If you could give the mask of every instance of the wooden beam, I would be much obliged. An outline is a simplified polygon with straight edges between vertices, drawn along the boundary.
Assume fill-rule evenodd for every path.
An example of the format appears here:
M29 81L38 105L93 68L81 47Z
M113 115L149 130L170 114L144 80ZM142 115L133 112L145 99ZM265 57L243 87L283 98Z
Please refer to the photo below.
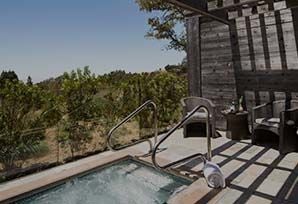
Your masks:
M188 43L187 46L187 51L188 73L188 80L189 96L202 96L201 75L201 39L200 22L200 18L194 17L192 18L188 18L186 23Z
M268 1L270 0L248 0L246 1L240 1L240 2L225 6L216 8L209 10L210 11L224 10L231 11L235 10L241 8L239 9L250 7L264 4Z
M208 4L207 0L168 0L169 2L178 6L186 9L190 7L200 10L207 11L208 5Z
M166 0L170 3L185 9L196 13L213 19L225 24L230 25L230 22L226 19L208 12L207 8L208 8L206 0Z

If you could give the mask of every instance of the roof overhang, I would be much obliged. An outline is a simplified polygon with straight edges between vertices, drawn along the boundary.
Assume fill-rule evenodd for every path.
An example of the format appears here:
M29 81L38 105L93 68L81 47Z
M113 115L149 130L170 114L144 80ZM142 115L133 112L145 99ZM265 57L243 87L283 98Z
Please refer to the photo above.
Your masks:
M180 7L186 10L188 10L200 15L208 17L223 23L228 25L231 23L226 19L228 18L223 18L222 15L220 15L214 14L208 11L208 4L207 0L165 0L168 1L170 3Z

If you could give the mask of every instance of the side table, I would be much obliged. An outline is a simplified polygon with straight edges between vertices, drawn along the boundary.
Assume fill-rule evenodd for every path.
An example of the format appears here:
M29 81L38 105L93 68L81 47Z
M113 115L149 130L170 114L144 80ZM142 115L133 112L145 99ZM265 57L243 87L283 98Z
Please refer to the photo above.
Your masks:
M246 111L234 113L224 111L220 112L224 115L227 121L227 138L234 140L239 140L246 139L250 138L251 133L250 133L248 125L248 112Z

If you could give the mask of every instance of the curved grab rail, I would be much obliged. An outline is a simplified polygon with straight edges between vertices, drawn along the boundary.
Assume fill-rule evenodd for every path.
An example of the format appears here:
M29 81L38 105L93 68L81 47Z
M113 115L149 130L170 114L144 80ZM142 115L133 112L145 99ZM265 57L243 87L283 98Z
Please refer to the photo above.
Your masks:
M108 148L112 151L117 151L143 142L148 142L150 146L150 151L148 152L152 152L153 148L153 145L150 139L144 139L134 143L122 146L118 148L115 148L113 147L111 139L114 132L121 126L130 120L138 114L148 106L150 105L153 107L154 111L154 127L155 131L154 133L154 137L155 145L157 142L158 131L157 116L157 107L155 103L153 101L149 100L148 100L125 118L110 130L108 134L107 144Z
M203 109L204 109L207 114L206 123L207 144L207 160L211 161L212 154L211 151L211 140L209 127L210 113L207 107L202 105L196 107L185 117L176 125L165 135L159 140L159 142L155 144L151 157L152 157L152 162L155 168L162 170L171 166L179 163L196 157L200 157L204 162L205 164L206 160L204 156L203 155L203 154L198 153L180 160L178 161L173 162L169 164L162 166L157 163L156 157L157 149L158 151L160 145L170 136L179 128L187 122L198 110Z

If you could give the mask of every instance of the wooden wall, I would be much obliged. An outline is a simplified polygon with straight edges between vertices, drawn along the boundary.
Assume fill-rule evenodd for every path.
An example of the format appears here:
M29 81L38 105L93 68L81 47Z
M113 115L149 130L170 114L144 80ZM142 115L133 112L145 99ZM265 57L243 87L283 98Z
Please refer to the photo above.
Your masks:
M190 86L190 95L201 95L214 101L218 107L218 118L223 121L219 111L225 108L234 100L241 96L245 97L245 105L249 111L254 106L272 100L298 98L298 56L297 52L298 42L298 0L279 1L273 0L266 0L262 1L252 0L220 0L210 2L208 6L210 11L225 11L232 26L229 26L197 16L192 16L187 19L187 30L189 43L188 50L189 68L191 73ZM199 84L201 91L195 91ZM195 73L190 70L197 70ZM224 123L220 126L223 127Z

